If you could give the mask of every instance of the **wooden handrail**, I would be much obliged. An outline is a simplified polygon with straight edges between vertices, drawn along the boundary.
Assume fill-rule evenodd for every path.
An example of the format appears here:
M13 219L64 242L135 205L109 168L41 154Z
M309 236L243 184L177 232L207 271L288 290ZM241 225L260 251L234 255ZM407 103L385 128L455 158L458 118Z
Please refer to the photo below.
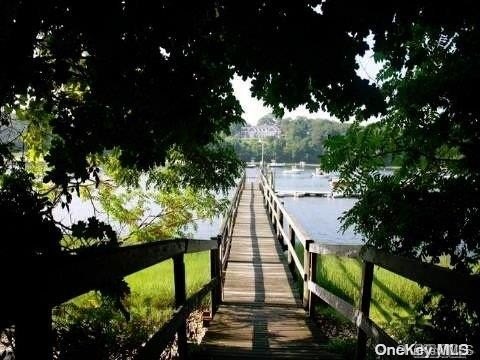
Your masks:
M325 255L330 254L340 256L353 258L357 258L360 256L360 252L363 246L361 245L353 245L331 244L326 244L314 242L310 247L310 252L315 253L321 255Z
M231 243L234 225L240 201L240 196L245 184L246 178L246 173L244 172L241 177L238 183L233 196L230 202L230 206L225 213L220 228L218 238L221 245L220 250L221 266L222 278L226 269L227 265L231 247Z
M133 273L183 253L190 253L204 251L217 248L218 242L210 240L173 239L171 240L163 240L142 244L109 249L101 249L78 255L68 255L45 259L41 258L36 259L37 267L41 274L41 269L48 269L47 271L49 303L54 306L93 289L97 289Z
M426 263L413 259L401 256L389 254L367 246L362 248L360 256L365 262L370 262L381 267L421 284L441 293L469 303L480 302L480 294L478 290L480 287L480 275L467 275L447 268L432 264Z
M298 272L304 283L303 303L308 310L310 316L314 316L315 308L314 296L321 299L343 315L358 327L356 359L365 359L367 338L372 338L375 342L395 346L397 342L387 334L369 318L369 311L371 300L371 291L373 280L374 265L384 268L434 290L462 301L473 303L480 303L480 276L462 274L450 269L408 258L379 251L369 246L359 245L327 244L319 241L314 242L303 228L287 211L270 185L266 175L262 170L260 187L264 197L264 203L278 238L282 239L287 250L289 266L292 272ZM357 258L362 261L363 266L360 302L358 308L333 294L315 282L317 257L328 254L344 257ZM304 259L303 266L298 257L295 245L295 239L303 245ZM284 228L285 224L289 227L288 235Z
M232 215L236 212L240 198L241 191L243 190L246 179L246 173L244 172L241 177L239 182L236 187L234 195L232 198L230 205L225 214L222 221L219 231L219 235L225 236L227 230L233 230L227 226L230 220L235 219Z
M283 204L276 195L275 192L268 183L266 176L265 176L262 171L261 175L262 183L262 187L264 192L264 196L270 207L273 207L276 203L277 209L275 216L278 220L278 214L282 212L284 219L293 229L299 241L305 246L306 241L310 239L308 232L303 228L301 224L292 217L286 210Z
M421 262L419 260L397 255L387 253L373 248L369 246L355 245L337 245L313 243L310 248L310 252L322 255L328 254L346 257L359 258L366 262L370 262L374 264L425 286L429 287L446 295L468 302L476 302L480 301L480 295L476 289L480 288L480 276L463 274L450 269L433 264ZM451 286L451 284L456 284L456 286Z
M313 242L306 230L287 212L282 202L278 199L263 170L261 171L261 188L264 198L264 202L267 208L267 213L271 215L272 224L276 230L278 238L283 240L283 244L287 247L288 263L291 270L297 270L303 281L303 291L302 302L305 309L309 309L309 303L310 293L308 289L308 275L310 268L310 257L308 249ZM297 240L302 244L303 250L303 265L298 256L295 247L295 243ZM288 225L289 233L285 234L284 225Z

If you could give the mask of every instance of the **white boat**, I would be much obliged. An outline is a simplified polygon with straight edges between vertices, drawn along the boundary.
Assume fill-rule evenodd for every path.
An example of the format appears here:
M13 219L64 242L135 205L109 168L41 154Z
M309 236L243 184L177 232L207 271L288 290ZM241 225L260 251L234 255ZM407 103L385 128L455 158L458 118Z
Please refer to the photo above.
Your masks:
M256 166L256 164L253 158L251 161L246 164L246 167L249 168L255 168Z
M272 159L270 163L269 162L268 167L281 167L285 166L285 163L277 163L275 159Z
M302 169L297 168L294 164L291 168L291 169L284 170L283 173L286 174L299 174L304 172L304 170Z
M302 161L299 163L300 167L304 168L306 166L306 162L304 161Z
M319 168L315 168L315 172L312 175L312 177L319 177L324 178L328 178L331 176L327 173L325 173Z

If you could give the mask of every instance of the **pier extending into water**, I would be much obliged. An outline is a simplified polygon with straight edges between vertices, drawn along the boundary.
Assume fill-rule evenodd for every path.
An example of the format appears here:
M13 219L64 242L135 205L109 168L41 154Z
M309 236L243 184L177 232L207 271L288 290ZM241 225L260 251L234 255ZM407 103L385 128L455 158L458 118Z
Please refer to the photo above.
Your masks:
M210 325L203 343L209 359L242 359L246 358L259 359L339 359L339 357L329 353L321 346L320 331L305 314L298 292L295 288L282 247L272 229L269 218L265 210L263 194L259 189L259 183L247 182L241 196L232 237L232 243L224 283L222 304Z
M38 256L29 260L36 271L25 275L24 286L10 293L0 311L0 322L15 324L16 359L53 359L52 307L90 290L102 288L128 275L169 259L173 259L174 275L175 310L172 318L145 343L135 356L136 360L157 360L163 351L176 338L179 359L189 358L186 320L191 312L199 307L208 294L211 300L210 323L200 356L205 359L283 358L288 359L335 359L339 357L326 351L318 339L321 332L314 324L316 302L320 299L353 323L358 329L355 359L365 359L368 341L394 346L398 343L369 318L372 285L375 267L381 267L449 296L465 302L480 303L480 277L473 275L464 275L446 268L383 252L370 247L326 244L314 241L288 213L263 172L256 181L246 181L245 174L239 182L217 237L209 240L179 239L164 240L125 247L93 250L79 255ZM318 285L315 265L324 254L358 258L362 263L362 280L359 304L351 304ZM199 291L187 298L185 273L184 254L204 251L210 252L211 280ZM292 274L299 275L303 291L299 294L293 283ZM29 299L32 293L37 294L28 307L22 306L24 299ZM301 245L302 249L299 253L296 245Z

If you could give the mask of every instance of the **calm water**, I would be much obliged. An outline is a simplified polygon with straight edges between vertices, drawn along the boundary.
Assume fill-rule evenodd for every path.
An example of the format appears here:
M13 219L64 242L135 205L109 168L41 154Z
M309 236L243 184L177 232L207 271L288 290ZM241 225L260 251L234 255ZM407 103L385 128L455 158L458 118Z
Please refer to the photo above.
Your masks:
M341 198L307 197L294 198L296 197L283 197L282 200L287 211L308 232L311 238L321 242L351 244L356 244L361 243L361 237L353 232L351 228L344 232L339 229L341 224L339 219L345 211L349 210L355 203L357 199ZM306 167L302 173L298 174L285 174L283 171L288 168L274 168L275 180L275 190L280 191L292 190L301 191L330 191L330 185L327 178L312 176L316 169ZM256 169L247 169L247 176L256 177Z
M299 198L285 197L282 200L289 214L298 221L313 239L324 242L352 244L361 242L361 238L350 230L341 233L339 217L354 205L355 199L308 197ZM282 168L275 168L275 190L320 191L329 191L330 187L327 178L313 177L314 168L306 168L301 174L291 175L284 174ZM54 213L56 218L66 224L70 224L79 220L84 220L94 215L93 209L90 203L85 203L74 197L69 212L65 209L56 209ZM197 221L196 226L185 229L187 235L199 239L208 239L218 234L222 218L218 217L214 219ZM250 181L258 177L257 169L248 168L246 173ZM100 219L107 220L106 218L99 215ZM122 233L122 229L115 228L116 230Z
M70 211L63 209L60 207L56 207L53 212L54 218L59 221L68 226L80 220L86 221L90 217L95 216L94 210L90 202L85 202L75 196L74 196L70 205ZM186 236L198 239L209 239L217 235L220 227L222 218L220 216L213 219L197 220L195 226L189 226L184 229ZM116 232L125 236L127 234L126 229L109 221L108 217L98 211L96 215L101 220L110 223ZM154 204L150 204L150 209L152 214L160 212L160 208Z

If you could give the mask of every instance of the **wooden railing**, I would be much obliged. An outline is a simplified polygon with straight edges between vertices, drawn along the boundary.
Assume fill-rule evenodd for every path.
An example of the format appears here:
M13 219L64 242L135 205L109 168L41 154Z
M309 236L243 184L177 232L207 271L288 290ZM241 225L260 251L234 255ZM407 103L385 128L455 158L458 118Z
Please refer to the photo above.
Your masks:
M315 306L317 298L322 300L344 316L358 328L357 336L356 359L366 359L367 339L371 338L375 343L396 346L397 342L369 318L369 314L372 295L372 286L374 275L374 265L379 266L441 293L469 303L478 303L480 299L480 277L475 275L465 275L440 266L424 263L420 261L379 251L371 247L358 245L339 245L323 244L310 238L308 234L287 212L272 188L271 183L263 171L261 178L260 187L263 193L266 209L277 237L284 245L287 251L289 267L293 273L298 273L303 281L303 305L312 318L315 314ZM362 276L361 291L358 305L354 306L321 286L317 282L317 266L318 256L327 254L360 259L362 263ZM303 262L299 259L295 246L297 240L303 247Z
M230 205L226 213L218 236L209 240L180 239L164 240L137 245L108 249L96 249L80 255L66 255L45 258L41 257L30 259L29 268L34 269L19 286L18 293L10 294L8 305L0 310L0 320L15 323L15 338L16 360L33 359L51 359L53 346L52 327L52 308L74 297L95 289L100 289L122 279L128 275L169 259L173 259L175 309L173 317L146 342L136 355L137 360L157 359L177 333L178 350L180 358L185 358L187 343L186 320L188 316L202 301L206 295L211 294L211 317L215 313L222 299L224 274L231 244L231 236L241 192L245 182L244 174L237 186ZM184 254L210 250L211 280L187 300ZM28 306L21 306L20 301L27 301ZM35 298L31 299L33 293Z
M233 230L234 224L235 222L239 204L240 203L241 193L244 188L246 179L246 173L243 174L236 188L232 198L231 203L227 211L224 215L222 223L220 227L219 235L221 245L220 248L220 253L222 261L222 273L224 273L226 269L227 261L230 253Z

